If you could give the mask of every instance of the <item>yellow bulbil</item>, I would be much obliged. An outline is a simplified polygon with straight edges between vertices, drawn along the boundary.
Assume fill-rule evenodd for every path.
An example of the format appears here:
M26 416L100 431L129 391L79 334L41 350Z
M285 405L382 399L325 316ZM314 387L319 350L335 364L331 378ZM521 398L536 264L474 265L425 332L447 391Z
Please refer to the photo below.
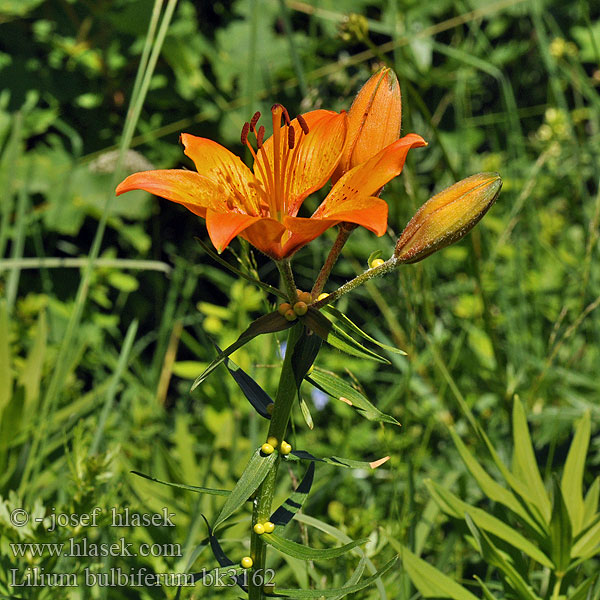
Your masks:
M273 436L269 436L267 440L267 443L274 447L274 448L278 446L279 442L277 438Z
M295 312L291 308L287 310L283 316L285 317L285 319L291 322L297 319L297 316Z
M279 305L277 310L280 315L285 316L285 313L291 309L291 305L290 304L286 302L287 303L282 303Z
M299 290L298 295L298 301L305 302L303 303L309 304L313 302L312 295L308 292L300 292Z
M292 447L290 444L285 441L282 441L280 448L280 450L281 454L286 455L290 454Z
M384 264L385 262L384 260L380 258L376 258L369 263L369 268L374 268Z
M265 529L264 525L260 523L256 523L253 528L254 532L258 535L262 535L265 531Z
M261 450L263 454L269 455L273 453L275 449L272 445L268 443L264 443L261 447Z
M253 563L253 561L251 557L247 556L242 558L241 563L240 563L243 568L248 569L252 567Z
M329 294L324 292L320 294L319 295L317 299L319 301L320 301L328 297L329 295Z
M274 531L275 527L275 526L272 522L268 521L263 524L263 525L265 533L271 533Z
M302 301L300 301L294 304L293 309L294 313L298 316L302 316L306 314L308 310L308 307L306 303Z

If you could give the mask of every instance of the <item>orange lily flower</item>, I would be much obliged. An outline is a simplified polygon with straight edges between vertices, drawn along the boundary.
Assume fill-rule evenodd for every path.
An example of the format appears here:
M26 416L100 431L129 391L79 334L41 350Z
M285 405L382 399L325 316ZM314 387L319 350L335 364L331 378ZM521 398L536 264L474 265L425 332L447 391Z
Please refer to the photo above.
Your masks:
M273 135L264 142L264 127L255 128L261 114L256 112L250 123L244 125L241 138L254 157L254 170L250 170L240 159L218 143L188 134L181 135L185 153L194 163L198 172L183 170L158 170L135 173L120 183L116 190L117 195L136 189L141 189L181 204L206 220L208 234L219 253L238 235L275 260L287 258L329 228L341 222L351 222L365 227L380 236L385 233L387 226L387 203L374 196L388 181L401 173L409 148L426 145L420 136L411 133L383 149L369 160L345 173L337 182L311 217L297 217L298 212L303 202L310 194L323 187L336 169L344 151L347 129L347 114L315 109L291 121L285 108L277 104L272 107ZM255 135L257 150L253 148L248 139L250 133Z

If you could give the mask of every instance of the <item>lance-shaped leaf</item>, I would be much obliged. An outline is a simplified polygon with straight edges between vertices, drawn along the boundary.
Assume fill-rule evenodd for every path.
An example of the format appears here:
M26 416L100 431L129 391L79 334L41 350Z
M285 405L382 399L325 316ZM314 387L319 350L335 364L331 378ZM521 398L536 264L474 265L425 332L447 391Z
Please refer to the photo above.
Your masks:
M217 561L221 567L232 567L237 566L224 552L205 516L202 513L201 515L205 522L207 527L210 547ZM239 578L232 574L233 581L243 590L247 593L248 589L239 581Z
M477 600L476 596L472 594L449 577L413 553L407 547L402 547L401 558L403 566L418 591L426 598L449 598L455 600Z
M391 458L388 456L371 462L359 461L338 457L317 457L306 451L300 450L294 450L285 458L288 460L305 460L321 462L340 467L366 469L376 469Z
M354 332L365 339L390 352L402 355L406 355L406 352L398 348L380 342L366 333L347 316L336 308L330 305L326 305L321 309L325 312L335 317Z
M575 558L579 558L584 560L593 556L598 553L600 546L600 515L597 515L596 520L579 534L572 549L572 556Z
M478 528L471 518L469 514L465 514L465 519L485 561L501 570L505 576L508 583L517 593L519 598L523 600L543 600L534 593L529 585L511 563L506 554L498 549L486 533Z
M502 504L511 510L527 523L538 537L542 538L546 536L545 530L530 515L516 496L508 489L498 483L486 472L475 458L466 447L453 429L449 430L457 449L465 465L473 476L484 493L489 499Z
M192 391L197 387L231 354L259 335L281 331L292 327L294 323L288 321L276 311L257 318L240 336L236 341L232 344L215 359L211 362L205 370L194 382L191 389Z
M336 375L324 370L315 368L306 379L316 387L334 398L342 401L356 409L362 416L371 421L390 423L396 425L401 425L395 418L382 412L369 401L364 395L342 379Z
M259 486L265 478L276 459L277 453L264 456L259 448L251 458L244 471L223 506L214 524L213 529L216 530L220 524L244 504L249 497Z
M513 429L514 451L513 460L514 466L513 471L515 476L525 484L528 491L529 501L536 507L548 523L550 519L551 504L536 461L533 446L529 432L525 412L519 398L515 396L513 407Z
M476 579L480 586L483 592L485 600L497 600L481 579L481 578L476 575L474 575L475 580Z
M175 488L211 495L228 496L231 492L228 490L216 489L189 485L163 481L146 474L136 471L130 471L131 473L146 479L157 483Z
M284 526L292 520L294 516L302 507L311 489L314 478L315 466L314 462L311 462L308 467L304 476L300 484L296 489L269 518L269 521L280 526Z
M364 539L353 541L342 546L331 548L319 549L300 544L279 536L275 533L266 534L261 535L261 539L279 551L287 555L304 560L323 560L336 558L348 552L361 544L366 543L368 539Z
M257 382L235 363L229 358L225 358L223 363L247 399L259 415L267 419L272 418L267 407L274 402L267 393ZM217 351L222 354L221 349L215 344Z
M597 599L600 591L597 584L596 594L594 594L590 591L594 583L598 584L600 581L600 576L596 575L588 578L575 589L569 596L569 600L589 600L593 598Z
M397 563L399 557L394 557L381 569L371 576L354 585L348 585L338 588L323 590L308 590L286 589L277 589L277 595L300 599L317 599L322 597L327 598L343 597L349 594L357 592L377 582L377 580L393 568Z
M572 530L575 535L581 530L584 520L583 478L591 431L590 415L587 411L578 422L565 464L561 482L562 496L566 505L572 525Z
M425 483L433 497L443 511L454 518L463 519L467 513L479 528L483 529L502 539L515 548L519 549L542 565L549 568L553 568L553 563L539 548L509 525L484 510L474 507L460 500L457 496L446 490L431 480L427 480Z
M584 502L584 513L583 526L587 527L593 522L597 515L600 496L600 477L596 477L596 478L588 490Z
M568 510L562 494L561 487L556 479L554 479L554 490L552 512L549 526L551 547L550 550L550 555L554 563L556 570L563 573L567 570L570 562L572 542L572 526Z
M388 360L362 345L341 329L330 321L321 313L317 310L310 308L302 319L306 326L332 346L348 354L386 364L391 364Z

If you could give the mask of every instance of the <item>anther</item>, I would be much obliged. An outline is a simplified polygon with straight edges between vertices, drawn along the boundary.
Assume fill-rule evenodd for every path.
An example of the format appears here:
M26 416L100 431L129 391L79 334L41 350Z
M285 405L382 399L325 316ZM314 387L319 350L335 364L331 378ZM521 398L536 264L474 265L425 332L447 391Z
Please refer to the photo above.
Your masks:
M246 145L249 131L250 131L251 127L251 126L247 121L242 128L241 137L241 141L242 145Z
M295 142L295 131L293 127L289 127L288 132L288 146L290 150L294 148Z
M303 115L297 115L297 120L301 128L305 135L309 134L309 129L307 124L305 120L302 116Z
M257 148L259 149L262 147L265 133L265 127L261 125L258 130L257 135Z
M254 131L257 123L260 118L261 114L259 111L256 111L253 116L250 122L250 131Z
M288 111L287 110L284 106L281 105L281 106L283 113L284 120L287 126L289 127L291 123Z

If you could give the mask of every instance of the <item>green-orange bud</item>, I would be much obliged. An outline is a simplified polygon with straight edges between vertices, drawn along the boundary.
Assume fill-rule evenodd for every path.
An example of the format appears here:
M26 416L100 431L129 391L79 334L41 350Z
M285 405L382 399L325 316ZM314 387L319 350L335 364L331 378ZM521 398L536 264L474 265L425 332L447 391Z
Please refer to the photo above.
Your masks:
M332 178L333 183L349 170L373 157L382 149L399 139L401 123L401 96L400 87L395 73L390 68L383 68L376 73L366 82L358 93L348 113L348 126L345 150Z
M426 202L413 217L398 240L395 251L395 256L400 263L415 263L462 238L478 223L495 201L501 189L502 181L498 173L480 173L464 179L439 193Z

